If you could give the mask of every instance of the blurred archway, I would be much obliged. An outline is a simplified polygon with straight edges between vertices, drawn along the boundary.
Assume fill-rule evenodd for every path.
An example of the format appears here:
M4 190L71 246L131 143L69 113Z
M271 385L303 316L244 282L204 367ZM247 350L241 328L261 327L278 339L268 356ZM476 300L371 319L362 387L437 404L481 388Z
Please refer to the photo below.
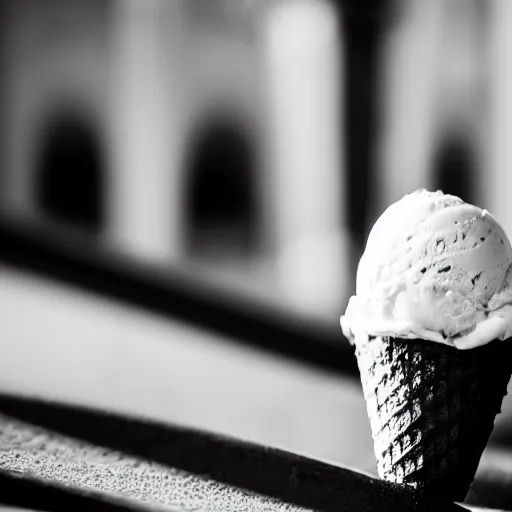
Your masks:
M187 164L185 168L185 216L186 220L185 227L187 252L190 256L202 258L230 255L244 257L249 256L257 244L258 230L256 166L255 149L252 138L241 123L221 117L213 119L201 125L192 138Z
M50 119L45 128L42 138L36 168L37 175L36 184L36 202L41 211L54 220L92 231L98 234L104 226L103 192L104 166L102 150L98 135L90 124L79 116L72 113L67 113Z

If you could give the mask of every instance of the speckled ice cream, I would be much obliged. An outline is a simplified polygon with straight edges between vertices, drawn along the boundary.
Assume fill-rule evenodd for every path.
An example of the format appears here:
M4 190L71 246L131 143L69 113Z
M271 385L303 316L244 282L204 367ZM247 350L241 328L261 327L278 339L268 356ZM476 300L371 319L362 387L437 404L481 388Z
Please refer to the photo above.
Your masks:
M418 190L390 206L376 222L369 236L364 254L359 263L356 294L351 299L341 323L345 335L352 340L356 335L391 336L407 339L419 338L453 345L462 350L485 344L496 338L505 339L512 335L512 249L506 234L496 220L487 211L466 203L455 196Z

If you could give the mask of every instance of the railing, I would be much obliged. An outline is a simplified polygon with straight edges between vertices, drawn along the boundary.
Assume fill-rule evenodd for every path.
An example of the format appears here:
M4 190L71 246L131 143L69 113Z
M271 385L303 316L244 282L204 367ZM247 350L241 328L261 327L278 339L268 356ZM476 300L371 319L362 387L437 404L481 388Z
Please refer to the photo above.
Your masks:
M143 264L137 264L128 259L94 248L86 238L71 235L64 240L50 229L2 222L0 226L0 262L37 272L76 286L80 286L126 303L132 304L177 320L220 333L239 343L246 343L295 358L330 371L345 373L354 376L358 373L352 349L337 327L333 329L319 321L302 318L274 305L266 306L260 301L243 296L232 291L188 275L181 270L173 272L166 266L165 270Z

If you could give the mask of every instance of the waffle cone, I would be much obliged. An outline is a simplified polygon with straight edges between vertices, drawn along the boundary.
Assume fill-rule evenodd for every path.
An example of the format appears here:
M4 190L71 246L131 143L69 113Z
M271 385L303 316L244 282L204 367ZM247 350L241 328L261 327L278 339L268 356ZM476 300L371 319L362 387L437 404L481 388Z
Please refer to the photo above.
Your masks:
M482 453L493 429L495 416L499 413L512 371L512 346L510 340L504 342L496 340L482 347L465 351L446 345L423 340L405 340L387 337L370 337L356 340L356 353L373 436L378 471L381 478L398 483L406 483L422 489L425 494L454 501L463 501L473 480Z

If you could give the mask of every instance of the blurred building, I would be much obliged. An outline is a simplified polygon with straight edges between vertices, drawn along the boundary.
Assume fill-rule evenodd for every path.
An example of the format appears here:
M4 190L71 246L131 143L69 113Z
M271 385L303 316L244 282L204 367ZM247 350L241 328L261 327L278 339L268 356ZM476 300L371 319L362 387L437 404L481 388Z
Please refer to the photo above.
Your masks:
M329 3L309 0L256 3L222 0L155 1L123 0L14 0L3 2L3 165L5 172L4 205L10 214L48 223L71 226L96 234L98 241L143 259L183 264L197 259L228 275L235 274L263 288L277 282L276 291L323 308L334 302L339 308L343 264L343 220L340 214L343 193L340 126L339 33L333 9Z
M97 243L147 261L204 268L241 284L254 293L272 294L305 311L336 316L354 287L354 264L361 252L361 241L383 208L416 188L442 189L486 206L510 232L512 215L507 198L511 152L508 137L512 43L507 39L512 20L508 0L421 0L368 2L383 8L371 11L361 3L318 0L5 0L2 4L2 203L4 211L19 218L94 233ZM373 37L377 48L377 70L370 71L369 44ZM386 19L378 41L369 28L378 16ZM375 104L376 115L371 118L369 103Z

